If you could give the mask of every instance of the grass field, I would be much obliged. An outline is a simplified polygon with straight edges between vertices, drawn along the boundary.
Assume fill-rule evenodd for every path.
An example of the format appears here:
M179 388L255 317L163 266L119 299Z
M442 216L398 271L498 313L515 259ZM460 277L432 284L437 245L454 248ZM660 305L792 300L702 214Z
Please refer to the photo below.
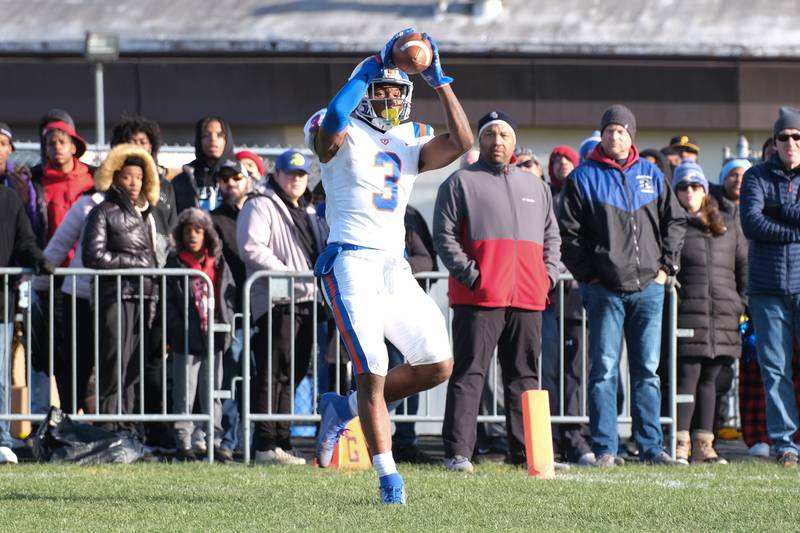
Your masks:
M479 465L473 475L449 473L438 467L401 467L408 491L408 507L385 507L377 504L377 482L372 472L351 473L302 467L185 464L88 467L25 464L0 466L0 531L127 530L262 530L281 531L290 529L396 531L560 530L763 531L792 531L800 528L800 472L782 470L773 463L746 462L725 466L680 468L628 466L605 471L575 468L551 481L529 479L524 471L497 464Z

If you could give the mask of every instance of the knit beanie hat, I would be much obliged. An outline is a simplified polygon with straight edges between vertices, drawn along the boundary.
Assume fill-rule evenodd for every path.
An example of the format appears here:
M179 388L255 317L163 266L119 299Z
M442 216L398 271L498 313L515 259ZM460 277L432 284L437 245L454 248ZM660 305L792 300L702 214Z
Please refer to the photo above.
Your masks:
M636 129L636 120L632 111L623 105L616 104L609 107L604 113L601 120L600 130L601 134L606 127L611 124L617 124L623 126L628 132L632 139L635 139Z
M485 129L494 124L501 124L509 128L514 136L515 141L516 139L516 131L517 125L515 120L509 115L501 111L491 111L479 119L478 124L478 138Z
M258 155L251 151L247 150L241 150L236 153L235 157L239 162L243 159L248 159L254 162L259 172L260 177L263 177L265 174L265 166L263 160Z
M580 162L578 154L574 149L566 145L559 145L554 148L550 155L548 163L548 174L552 181L554 177L554 160L559 156L566 157L576 168Z
M784 129L795 129L800 130L800 109L794 108L787 106L782 106L779 111L779 115L773 127L773 136L777 134Z
M746 159L732 159L727 162L722 168L719 175L719 182L723 183L725 179L731 171L737 168L742 168L746 170L752 167L752 163Z
M590 137L588 137L582 141L579 147L579 152L580 160L583 161L587 158L589 154L601 140L601 134L599 130L595 130Z
M699 184L703 187L706 194L708 194L709 184L700 166L690 159L684 159L676 168L673 174L672 185L673 190L676 190L679 185L684 184L690 184L694 183Z

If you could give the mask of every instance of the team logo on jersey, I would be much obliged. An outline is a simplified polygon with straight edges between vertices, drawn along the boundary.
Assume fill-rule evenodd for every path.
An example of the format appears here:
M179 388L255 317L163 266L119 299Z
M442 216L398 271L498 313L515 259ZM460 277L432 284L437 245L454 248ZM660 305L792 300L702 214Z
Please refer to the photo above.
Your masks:
M636 177L639 185L640 192L647 194L651 194L655 192L654 187L653 180L651 176L644 175L640 175Z
M321 121L321 114L317 113L311 119L309 127L309 131L312 135L316 135L316 134L320 127Z
M385 146L390 142L388 138L380 138L380 142Z

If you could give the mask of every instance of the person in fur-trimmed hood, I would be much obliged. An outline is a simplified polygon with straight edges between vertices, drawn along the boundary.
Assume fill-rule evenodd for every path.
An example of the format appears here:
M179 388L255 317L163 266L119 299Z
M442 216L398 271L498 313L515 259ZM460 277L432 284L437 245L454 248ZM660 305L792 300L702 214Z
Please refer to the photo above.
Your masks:
M197 208L188 208L180 214L172 236L174 249L167 261L167 268L192 269L205 273L212 283L214 294L209 294L209 285L199 276L191 277L186 285L183 277L169 277L167 283L167 317L169 342L173 349L173 410L177 413L191 414L196 398L200 398L201 412L208 412L208 336L213 322L232 324L235 310L236 291L231 272L222 253L222 244L209 214ZM196 459L191 448L193 422L180 421L174 424L178 458L183 461ZM231 343L230 334L217 334L214 344L214 389L221 389L223 355ZM222 436L221 417L221 401L215 400L213 405L217 439ZM232 449L218 448L216 452L217 459L226 462L233 461ZM188 321L184 321L184 309L187 288L189 292ZM216 304L212 321L209 315L209 297L213 297Z
M112 149L107 158L95 175L95 189L99 192L106 192L105 200L92 210L87 220L82 242L83 264L90 268L106 269L129 268L149 268L155 266L154 238L155 226L151 211L158 202L160 191L158 175L154 161L147 150L132 144L121 144Z
M156 268L155 239L156 229L152 211L158 201L160 189L157 169L149 151L132 144L121 144L113 148L102 165L95 174L95 190L106 193L105 199L89 213L81 242L83 263L87 268L104 269ZM151 277L122 277L120 296L118 300L116 276L100 276L99 301L93 303L101 309L102 322L99 333L100 355L99 376L100 387L98 413L117 413L117 391L119 386L123 387L121 413L133 414L140 376L138 354L140 341L149 346L147 338L140 339L139 330L140 306L144 306L145 336L149 333L158 293L157 285ZM127 429L139 433L136 427L108 424L110 430ZM117 382L117 359L121 357L122 383ZM117 331L122 331L121 352L117 353ZM122 323L117 324L118 306ZM141 278L143 299L139 298Z

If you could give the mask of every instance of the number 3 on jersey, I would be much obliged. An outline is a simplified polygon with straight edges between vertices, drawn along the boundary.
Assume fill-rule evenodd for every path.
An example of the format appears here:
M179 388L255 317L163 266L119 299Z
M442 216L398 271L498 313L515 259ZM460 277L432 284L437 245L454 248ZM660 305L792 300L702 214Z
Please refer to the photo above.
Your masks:
M384 187L382 193L375 193L373 197L373 203L378 210L385 211L393 211L397 208L398 202L398 183L401 173L401 162L399 157L394 152L380 152L376 154L375 162L376 167L380 167L385 173Z

